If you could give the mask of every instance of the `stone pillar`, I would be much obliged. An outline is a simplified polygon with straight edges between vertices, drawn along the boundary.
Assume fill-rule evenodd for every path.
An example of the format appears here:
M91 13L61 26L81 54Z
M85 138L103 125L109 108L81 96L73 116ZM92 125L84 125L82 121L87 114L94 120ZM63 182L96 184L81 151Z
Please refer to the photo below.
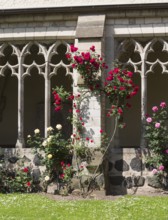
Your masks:
M78 21L76 31L76 39L75 44L79 49L79 51L87 51L93 45L95 46L96 52L100 54L101 55L104 51L104 33L105 15L83 15L78 17ZM92 135L93 141L94 139L95 146L100 146L101 142L101 138L100 129L105 127L103 118L104 114L102 114L101 103L102 105L101 100L102 101L100 96L95 96L89 97L89 95L88 94L87 105L87 109L89 109L89 117L86 122L85 127L87 131L87 135ZM85 89L86 89L80 77L78 75L77 87L74 88L74 92L77 92L78 88ZM84 102L83 107L87 104L85 103Z
M44 134L46 138L47 136L47 129L50 125L51 113L51 109L50 111L51 105L50 107L51 103L51 84L48 72L49 66L48 68L48 63L46 64L45 79L45 109L44 107L45 111L45 117L44 130Z
M25 147L24 132L24 79L22 75L23 75L22 58L21 56L18 56L18 62L19 66L18 73L18 135L16 144L16 148L21 148Z

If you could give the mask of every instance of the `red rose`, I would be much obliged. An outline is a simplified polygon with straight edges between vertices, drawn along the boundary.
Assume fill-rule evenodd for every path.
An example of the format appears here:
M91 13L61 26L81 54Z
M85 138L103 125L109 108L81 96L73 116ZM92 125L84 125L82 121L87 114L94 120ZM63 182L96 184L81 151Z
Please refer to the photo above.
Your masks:
M29 187L32 185L30 184L32 183L28 182L25 184Z
M26 166L23 170L23 172L27 173L29 170Z

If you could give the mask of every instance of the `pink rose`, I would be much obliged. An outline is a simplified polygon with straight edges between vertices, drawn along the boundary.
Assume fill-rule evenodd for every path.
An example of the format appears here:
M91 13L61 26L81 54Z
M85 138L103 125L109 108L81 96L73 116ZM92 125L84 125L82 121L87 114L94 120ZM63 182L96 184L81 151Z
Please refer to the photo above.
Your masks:
M168 149L167 150L166 148L165 153L168 154Z
M152 121L152 118L150 117L149 117L145 120L149 123L153 122Z
M164 166L162 165L160 165L158 169L161 171L165 170L164 169Z
M155 105L152 109L153 112L157 112L158 111L158 107L156 106Z
M155 123L155 128L159 128L160 127L160 123Z
M161 108L165 108L166 107L166 103L165 102L161 102L160 105Z
M152 172L154 175L158 173L158 170L157 169L153 169Z

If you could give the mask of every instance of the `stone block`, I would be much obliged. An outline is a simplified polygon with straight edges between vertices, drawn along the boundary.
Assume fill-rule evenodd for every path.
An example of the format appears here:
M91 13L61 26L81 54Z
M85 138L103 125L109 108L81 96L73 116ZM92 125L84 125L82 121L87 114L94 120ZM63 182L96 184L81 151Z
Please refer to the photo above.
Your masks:
M76 31L76 38L91 38L95 37L95 38L99 37L103 37L104 32L105 16L105 15L82 15L78 17L78 19Z
M136 157L132 159L130 165L131 169L135 171L139 172L145 169L145 166L143 162L142 163L142 159L140 159L137 157Z
M128 171L129 170L129 166L126 161L121 159L122 160L118 160L114 163L116 164L114 165L116 170L124 172L122 171Z
M163 185L161 181L159 176L155 175L151 176L148 176L147 179L148 185L155 188L162 188L163 186Z
M47 193L51 194L55 194L58 189L58 185L56 183L52 183L48 185L47 189Z
M145 18L145 24L161 24L162 22L161 18L154 17L152 18Z
M166 27L162 24L158 25L160 24L156 25L153 25L154 36L157 36L155 37L160 36L165 36L166 34Z
M121 176L110 176L109 180L110 178L110 183L113 185L117 186L118 185L122 185L125 180L125 177Z

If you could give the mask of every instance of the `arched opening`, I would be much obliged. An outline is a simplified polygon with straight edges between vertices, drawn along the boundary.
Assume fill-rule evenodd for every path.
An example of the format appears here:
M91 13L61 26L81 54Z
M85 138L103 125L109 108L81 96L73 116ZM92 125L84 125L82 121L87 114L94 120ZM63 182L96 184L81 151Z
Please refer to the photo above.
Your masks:
M7 68L4 72L4 76L0 77L0 147L15 147L15 146L17 139L17 116L18 112L17 108L18 102L18 82L17 77L13 76L11 76L11 70Z
M122 129L119 130L119 139L120 143L119 146L122 147L139 147L140 145L141 127L141 79L140 74L134 72L133 81L135 84L135 85L139 86L139 90L137 95L131 98L131 100L127 102L132 106L129 109L128 107L124 113L123 120L126 124L126 127Z
M28 135L33 133L33 132L36 128L40 129L42 135L44 135L44 78L43 76L39 74L38 70L35 67L31 69L30 74L32 76L26 76L24 80L24 128L25 141L27 136Z
M123 116L123 122L127 123L126 124L126 127L118 130L118 146L121 147L125 148L139 147L140 145L141 131L141 79L140 72L139 74L138 70L141 70L141 65L139 65L137 71L138 72L135 72L135 68L136 64L137 63L141 61L141 58L139 54L135 49L135 46L132 41L128 41L124 46L123 51L119 54L118 58L119 62L123 63L124 67L127 68L134 73L133 76L133 81L135 85L139 87L139 90L137 94L129 100L129 98L127 101L130 105L131 107L126 109ZM128 63L129 59L135 64L135 66Z
M51 101L52 99L51 106L51 126L54 127L58 124L60 124L62 125L63 133L67 139L72 133L72 127L71 123L67 118L72 115L72 110L71 112L72 106L72 101L69 101L69 100L63 104L63 108L62 110L57 112L55 111L54 110L53 100L52 91L51 92ZM72 79L71 75L67 75L66 73L66 69L62 67L58 69L56 75L53 75L51 78L51 89L56 87L57 85L58 87L62 86L64 89L72 94L73 93L72 84Z
M147 76L147 113L151 115L152 107L160 104L160 102L164 101L168 102L168 85L167 87L168 81L168 77L167 73L163 73L163 70L160 64L154 65L153 72L149 72ZM147 58L152 63L154 63L157 59L164 63L165 62L167 62L168 58L168 53L163 50L163 46L162 42L157 41L153 46L153 51L150 52Z

